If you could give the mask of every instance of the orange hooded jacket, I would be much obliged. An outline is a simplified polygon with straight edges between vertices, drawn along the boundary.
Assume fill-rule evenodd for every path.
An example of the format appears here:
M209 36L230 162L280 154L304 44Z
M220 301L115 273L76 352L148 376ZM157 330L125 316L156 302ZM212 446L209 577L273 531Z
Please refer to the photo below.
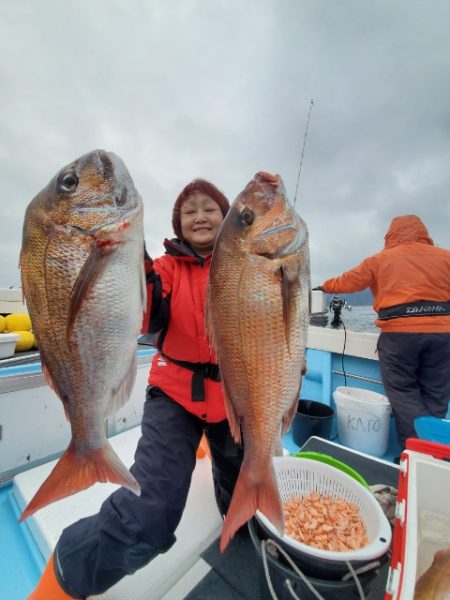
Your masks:
M385 246L382 251L364 260L361 264L337 277L326 280L322 286L323 290L328 293L350 293L360 291L369 287L374 297L373 307L375 311L403 304L422 301L450 302L450 250L435 247L422 221L415 215L394 217L385 236ZM429 315L401 317L384 320L377 319L376 324L383 332L411 332L433 333L450 332L450 316Z

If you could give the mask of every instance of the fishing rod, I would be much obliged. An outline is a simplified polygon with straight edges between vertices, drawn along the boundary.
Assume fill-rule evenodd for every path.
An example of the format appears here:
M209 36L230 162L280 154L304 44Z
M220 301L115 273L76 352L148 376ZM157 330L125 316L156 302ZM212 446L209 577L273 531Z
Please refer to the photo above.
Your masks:
M305 149L309 126L311 113L312 109L314 106L314 102L311 97L310 104L307 119L302 149L298 174L294 200L294 207L296 202L299 183L301 171Z

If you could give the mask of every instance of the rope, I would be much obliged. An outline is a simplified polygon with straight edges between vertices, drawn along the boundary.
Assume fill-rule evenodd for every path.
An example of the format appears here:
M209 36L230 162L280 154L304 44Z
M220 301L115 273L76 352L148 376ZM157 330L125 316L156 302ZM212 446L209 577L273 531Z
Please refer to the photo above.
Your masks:
M346 560L345 562L346 562L347 567L352 575L359 593L360 595L360 600L366 600L366 596L365 595L358 577L353 567L350 562Z
M381 565L380 561L376 560L361 567L353 571L356 575L360 575L368 572L374 569L378 569ZM350 579L352 577L354 577L352 571L353 567L351 571L349 568L349 572L345 574L342 578L342 581L346 581Z
M273 600L278 600L274 589L271 580L267 562L266 547L271 546L282 555L294 571L302 580L315 597L319 600L325 600L321 594L317 591L311 583L281 546L276 543L275 541L270 539L271 540L262 540L261 545L264 571L270 592L272 596ZM285 583L292 597L296 600L301 600L296 594L289 579L286 579Z
M261 541L261 547L263 567L266 580L269 590L273 600L278 600L276 593L271 580L267 557L267 552L272 553L276 551L283 556L293 570L305 584L314 596L319 600L325 600L299 568L297 564L293 561L287 552L278 544L274 540L270 539ZM374 561L356 570L353 567L350 562L346 560L345 562L349 572L341 579L346 582L351 576L354 580L361 600L366 600L365 593L359 580L358 575L380 566L380 561ZM290 580L286 578L285 583L288 590L294 600L302 600L297 596Z
M267 557L266 542L264 539L261 543L261 547L263 567L266 580L269 590L273 600L278 600L277 596L273 587L268 566Z

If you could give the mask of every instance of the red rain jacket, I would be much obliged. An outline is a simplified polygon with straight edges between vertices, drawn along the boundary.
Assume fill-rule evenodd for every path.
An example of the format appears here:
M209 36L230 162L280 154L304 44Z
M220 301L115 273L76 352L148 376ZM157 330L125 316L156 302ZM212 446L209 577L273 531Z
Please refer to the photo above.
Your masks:
M426 301L450 302L450 250L435 247L422 221L415 215L394 217L385 236L385 246L382 251L366 259L358 266L335 278L326 280L322 286L325 292L334 294L361 291L369 286L374 297L373 309L378 312L382 309L413 302ZM414 317L400 317L387 320L376 319L376 325L386 332L411 332L434 333L450 332L450 316L431 315Z
M204 378L205 401L193 401L191 394L192 371L173 363L163 356L192 363L218 363L215 354L210 347L205 331L205 305L206 289L210 266L210 256L203 259L194 254L186 244L175 239L170 241L165 240L166 254L154 260L153 267L150 261L146 260L147 284L147 305L142 333L159 331L156 345L160 351L154 356L148 380L150 385L159 387L170 397L191 413L209 422L218 422L226 418L221 382Z

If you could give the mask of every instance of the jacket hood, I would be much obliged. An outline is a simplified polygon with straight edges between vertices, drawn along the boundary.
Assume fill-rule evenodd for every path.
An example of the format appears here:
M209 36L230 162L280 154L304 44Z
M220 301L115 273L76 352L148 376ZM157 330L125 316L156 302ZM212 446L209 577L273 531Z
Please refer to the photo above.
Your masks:
M415 215L405 215L393 218L384 239L385 239L385 249L391 248L404 243L416 242L434 245L433 240L429 237L427 229L420 218Z

